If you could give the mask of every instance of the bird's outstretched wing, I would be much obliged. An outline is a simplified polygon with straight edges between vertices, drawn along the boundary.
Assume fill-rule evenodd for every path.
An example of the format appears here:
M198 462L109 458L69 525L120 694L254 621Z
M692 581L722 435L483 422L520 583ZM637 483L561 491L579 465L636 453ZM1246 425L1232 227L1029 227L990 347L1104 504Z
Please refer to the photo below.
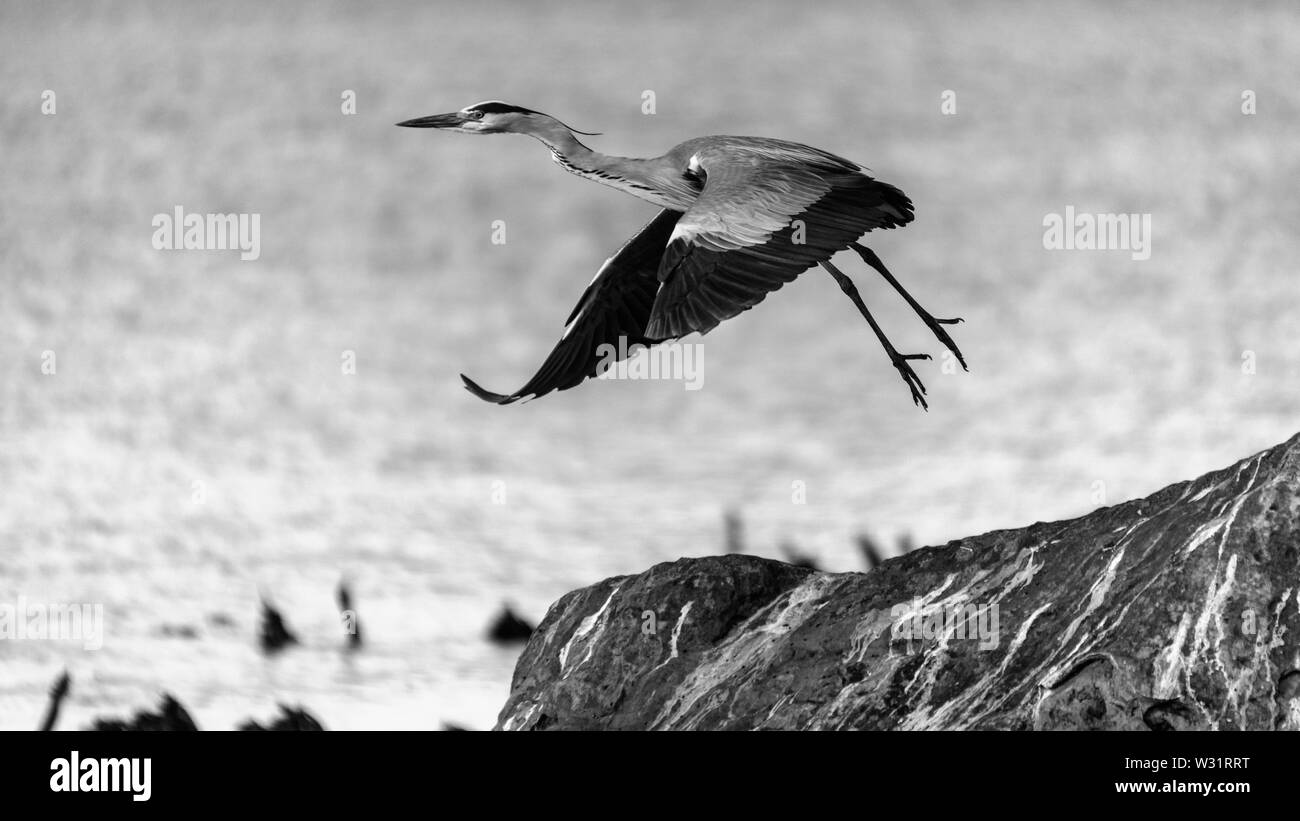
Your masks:
M625 353L634 345L649 345L657 340L645 333L659 285L657 274L664 249L681 212L664 209L601 267L571 313L562 337L540 368L528 383L512 394L500 394L485 390L465 375L461 375L467 389L480 399L499 404L507 404L526 398L534 398L553 391L571 388L597 373L602 364L611 364L622 357L617 354L602 356L601 346L608 344L617 352ZM627 341L620 345L620 336Z
M912 201L898 189L868 176L856 164L808 147L774 141L761 146L726 146L696 154L696 161L706 178L700 196L675 225L657 275L662 282L645 334L656 339L673 339L692 332L706 333L723 321L748 309L810 267L828 259L871 229L900 227L913 219Z

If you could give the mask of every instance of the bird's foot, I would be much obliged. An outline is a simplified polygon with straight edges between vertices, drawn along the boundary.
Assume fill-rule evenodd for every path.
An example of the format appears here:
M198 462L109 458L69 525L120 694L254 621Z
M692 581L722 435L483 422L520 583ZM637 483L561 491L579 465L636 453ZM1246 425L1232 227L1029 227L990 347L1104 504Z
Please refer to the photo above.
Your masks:
M930 360L931 356L927 354L900 354L891 349L887 351L893 365L898 371L910 390L914 403L928 412L928 405L924 397L926 393L926 388L908 362L914 360Z
M939 319L927 314L920 315L923 321L936 337L956 358L965 371L970 370L960 350L942 325L953 325L963 322L963 318Z

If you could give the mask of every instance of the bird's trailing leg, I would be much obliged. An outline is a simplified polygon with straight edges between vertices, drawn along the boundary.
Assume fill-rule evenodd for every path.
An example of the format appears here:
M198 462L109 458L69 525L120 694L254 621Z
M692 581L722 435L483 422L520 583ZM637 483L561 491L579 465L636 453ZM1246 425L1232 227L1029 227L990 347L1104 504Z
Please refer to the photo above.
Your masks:
M894 366L899 372L911 391L913 402L928 411L928 406L924 398L926 389L909 364L909 360L923 360L932 358L927 354L901 354L895 349L869 311L860 296L852 280L829 262L825 261L820 263L836 280L845 294L852 300L877 336Z
M962 318L944 319L935 318L908 293L895 277L891 274L877 255L869 248L855 242L852 247L866 263L876 270L902 296L934 334L938 340L954 354L964 370L969 370L962 354L943 326L962 322Z

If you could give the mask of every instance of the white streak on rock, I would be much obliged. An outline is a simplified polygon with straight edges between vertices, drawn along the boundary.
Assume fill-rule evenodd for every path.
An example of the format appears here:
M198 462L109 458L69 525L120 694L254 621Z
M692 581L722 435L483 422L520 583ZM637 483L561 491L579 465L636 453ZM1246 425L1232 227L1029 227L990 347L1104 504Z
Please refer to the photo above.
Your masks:
M650 672L657 670L679 656L678 646L678 642L682 628L689 612L694 604L694 600L684 605L674 626L670 639L670 652L669 657L659 664L652 668Z
M601 621L614 597L619 592L621 585L613 589L604 603L597 612L583 619L569 640L561 649L559 653L559 661L562 678L573 671L566 669L569 654L574 644L585 639L595 627L598 621ZM599 632L587 642L587 654L573 669L579 666L590 658L595 646L595 639L599 636ZM601 625L603 631L603 621Z
M541 706L539 702L533 702L521 713L518 708L502 725L502 729L508 731L525 728L528 724L531 718L540 710Z
M1101 575L1094 583L1090 589L1090 595L1088 603L1084 609L1068 626L1060 642L1063 647L1073 636L1084 620L1092 613L1100 607L1116 577L1119 564L1125 555L1126 547L1121 539L1111 560Z
M678 658L678 642L682 628L689 612L695 602L692 601L687 603L682 609L671 635L670 658Z
M1201 525L1192 535L1182 550L1182 556L1188 556L1217 533L1223 526L1226 521L1222 518L1217 518Z
M1268 635L1268 641L1261 646L1262 630L1257 636L1257 642L1255 650L1256 667L1262 667L1265 680L1270 682L1275 704L1270 710L1270 716L1273 720L1272 726L1276 726L1276 718L1277 674L1272 666L1271 657L1272 651L1278 647L1284 646L1286 629L1284 622L1284 612L1293 588L1287 588L1282 594L1272 615L1272 625ZM1300 611L1300 590L1296 590L1297 611ZM1291 729L1300 729L1300 724L1296 724ZM1297 662L1293 661L1291 666L1295 667ZM1295 705L1300 709L1300 704Z
M706 653L689 673L650 724L651 728L669 726L678 729L689 729L698 717L690 715L702 699L707 701L717 695L716 684L726 680L733 688L764 674L771 663L774 654L783 647L782 637L795 629L824 605L827 590L841 581L840 577L824 573L813 573L798 587L775 599L756 613L724 643Z
M1053 602L1047 602L1038 608L1025 619L1012 642L1008 648L1003 660L993 677L996 678L1001 676L1009 666L1015 654L1027 638L1028 633L1036 619L1044 612L1051 608Z
M1192 646L1185 660L1184 686L1209 723L1211 729L1218 730L1219 719L1214 718L1196 696L1190 681L1196 660L1204 658L1226 675L1219 651L1224 634L1223 611L1235 579L1235 571L1238 557L1235 553L1229 559L1222 584L1218 584L1216 572L1207 591L1205 604L1195 623ZM1209 625L1212 618L1215 622L1218 634L1215 640L1214 653L1210 654Z
M1189 500L1193 502L1198 501L1221 487L1221 483L1215 485L1209 486L1203 489Z
M974 684L942 706L931 718L935 719L935 728L960 729L973 724L997 709L1012 696L998 681L1008 668L1016 653L1025 641L1034 621L1053 606L1053 602L1047 602L1030 614L1021 625L996 671L985 676L983 680ZM1004 693L987 704L984 709L974 712L974 708L989 700L989 695L1000 691ZM948 715L966 713L959 723L948 721Z
M834 577L827 574L815 574L810 580L798 586L788 594L788 602L785 608L774 618L757 628L758 632L769 634L784 634L798 626L810 613L806 612L808 604L821 598L828 584ZM819 609L825 602L821 602L815 609Z
M1157 699L1170 699L1176 697L1179 693L1178 683L1183 669L1184 649L1188 632L1192 624L1191 613L1184 612L1171 643L1158 653L1155 659L1154 677L1155 685L1153 696Z
M1050 608L1050 602L1036 610L1021 627L1017 638L1009 648L998 671L983 678L935 709L925 704L910 713L899 726L904 729L926 729L932 727L953 727L953 716L964 713L988 699L989 694L995 691L997 679L1009 664L1012 656L1023 642L1034 619ZM1028 585L1045 563L1034 561L1043 544L1023 551L1018 555L1014 571L1001 573L989 581L982 597L986 606L998 606L1003 599L1019 588ZM927 672L926 694L930 692L947 652L947 635L936 647L927 651L927 658L909 684L909 689L913 686L921 672ZM940 605L950 605L971 599L974 586L987 577L988 573L979 573L961 590L947 597ZM946 589L953 580L950 576L942 589ZM967 720L975 720L968 715Z

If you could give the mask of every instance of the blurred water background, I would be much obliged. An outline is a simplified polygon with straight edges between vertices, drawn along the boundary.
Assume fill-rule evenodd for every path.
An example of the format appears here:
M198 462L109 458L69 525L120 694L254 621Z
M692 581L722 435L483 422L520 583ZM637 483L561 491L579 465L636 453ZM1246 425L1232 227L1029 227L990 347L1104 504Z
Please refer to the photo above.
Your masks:
M0 641L0 728L35 727L49 683L67 665L75 682L61 727L155 703L159 690L174 692L205 728L271 714L276 701L303 704L331 728L489 727L504 700L517 651L487 645L482 632L504 599L535 620L569 589L678 557L721 552L723 510L741 511L750 552L771 556L788 540L832 570L859 570L855 533L926 543L1082 513L1224 465L1296 433L1297 325L1300 28L1294 4L773 3L769 2L373 4L369 3L4 3L0 11L0 600L103 603L106 635L100 651L65 642ZM652 156L691 136L730 132L800 140L861 161L916 200L916 223L868 240L925 306L967 319L953 332L972 366L969 375L923 363L932 411L918 412L863 321L830 278L816 270L705 339L704 389L687 393L680 382L596 382L522 406L491 407L461 389L461 370L497 391L518 388L541 362L590 276L655 208L561 172L538 143L512 135L470 140L391 124L496 98L546 111L595 136L587 143L609 153ZM153 250L151 219L180 205L188 211L260 213L262 258L242 263L235 252ZM1071 205L1080 211L1152 214L1153 253L1044 251L1042 217ZM900 349L942 351L898 297L851 254L841 260ZM258 591L279 604L305 646L267 660L255 648ZM350 577L368 646L346 655L332 590ZM40 114L43 90L57 92L57 114ZM356 116L341 114L342 91L356 91ZM506 221L507 243L491 244L492 221ZM1242 115L1244 89L1256 92L1258 114ZM943 91L956 92L956 115L941 114ZM656 114L642 114L643 91L656 93ZM57 373L42 373L43 352L56 353ZM356 374L342 371L342 352L355 351Z

